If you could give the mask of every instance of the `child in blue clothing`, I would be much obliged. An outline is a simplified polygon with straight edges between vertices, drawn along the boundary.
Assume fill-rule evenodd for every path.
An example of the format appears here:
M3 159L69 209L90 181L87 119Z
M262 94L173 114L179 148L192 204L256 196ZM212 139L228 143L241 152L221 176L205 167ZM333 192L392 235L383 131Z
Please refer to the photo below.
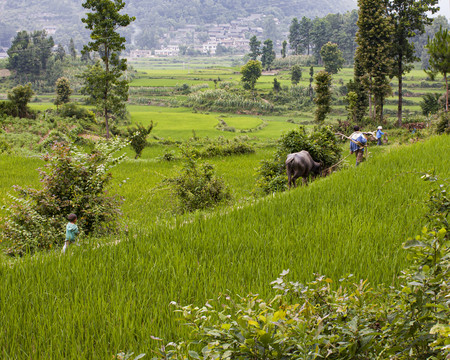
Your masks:
M386 134L380 130L382 130L382 126L378 126L376 134L377 142L377 146L383 145L382 144L382 135Z
M75 214L71 213L67 217L69 221L66 226L66 238L64 246L62 250L64 254L67 248L68 248L69 244L75 242L76 236L78 235L79 231L79 230L76 224L77 220L77 216Z

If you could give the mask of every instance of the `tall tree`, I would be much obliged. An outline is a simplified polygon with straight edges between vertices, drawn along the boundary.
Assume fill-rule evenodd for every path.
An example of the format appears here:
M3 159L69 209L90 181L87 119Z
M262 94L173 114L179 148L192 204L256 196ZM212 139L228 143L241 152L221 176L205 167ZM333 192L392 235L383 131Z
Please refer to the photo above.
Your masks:
M273 49L273 41L270 39L266 39L268 40L264 41L264 45L262 49L262 53L261 60L263 68L267 69L271 69L270 68L272 64L275 59L275 53Z
M285 39L282 44L281 54L282 58L285 58L287 53L287 42Z
M438 11L438 0L423 0L419 1L413 0L389 0L387 3L387 11L394 28L391 44L391 57L396 61L392 68L390 76L398 78L398 109L397 114L398 126L401 126L402 122L403 90L403 76L412 69L411 63L420 59L415 54L415 49L414 44L411 40L414 36L423 34L425 30L425 26L432 23L432 19L430 15Z
M64 77L60 77L56 82L56 95L55 104L57 107L60 105L70 102L70 95L72 94L72 90L70 87L70 83L68 79Z
M320 53L322 59L324 64L325 70L326 71L331 74L336 74L342 67L345 60L342 55L342 51L340 51L337 44L329 42L322 46Z
M358 28L357 26L358 14L358 10L354 10L343 15L343 23L342 23L339 31L336 36L334 40L342 51L343 52L343 56L347 64L352 64L354 60L356 45L355 39Z
M310 79L309 80L309 93L311 101L313 101L313 86L312 86L314 79L314 68L312 65L309 70Z
M96 106L101 109L105 120L106 132L106 137L109 138L109 118L112 109L117 110L121 108L125 108L125 102L128 98L128 80L121 79L127 68L127 64L126 59L120 59L119 55L121 51L125 50L125 38L120 35L117 31L119 28L128 26L135 18L125 14L123 15L119 13L125 6L124 0L86 0L82 5L86 10L91 10L82 21L87 29L91 31L90 37L92 41L83 47L83 52L89 52L93 51L98 52L103 63L103 67L98 67L97 70L90 73L91 79L85 78L86 91L90 91L91 82L96 79L96 86L103 95L96 99Z
M323 45L331 39L331 35L329 30L329 23L325 19L316 17L313 21L313 25L311 31L311 41L313 45L313 52L315 56L318 61L320 60L320 51Z
M92 61L91 56L90 58L90 53L88 51L84 52L82 50L81 55L81 61L85 63L88 63Z
M302 76L302 69L300 65L296 64L291 68L291 81L293 85L297 85L299 83Z
M269 38L274 40L276 41L279 37L279 33L277 27L277 25L273 16L269 14L265 19L262 25L263 31L263 35L265 38Z
M308 55L310 54L311 38L312 23L311 19L307 18L308 17L303 16L299 24L299 30L300 42L303 48L306 49Z
M442 74L444 78L446 87L446 92L445 111L448 112L449 94L448 79L448 75L450 72L450 35L447 29L443 29L441 27L439 32L436 33L433 39L428 39L428 43L426 47L430 55L429 66L432 76L438 72Z
M250 51L249 56L251 60L257 60L257 58L261 55L261 51L260 47L261 45L261 41L258 41L256 35L255 35L250 38L249 43Z
M60 44L58 44L55 55L56 60L63 61L65 59L66 53L64 47Z
M69 50L70 56L71 56L73 60L76 60L77 55L75 47L73 38L71 38L70 41L69 46Z
M331 76L328 72L324 71L319 71L315 76L315 82L316 80L315 88L316 96L314 100L317 106L315 113L315 119L317 123L321 124L325 121L326 115L331 111Z
M247 89L252 90L252 94L254 91L255 85L262 73L262 65L260 61L256 60L249 60L247 64L241 67L241 72L242 76L241 80L244 84L244 88Z
M291 48L294 52L295 56L301 54L302 50L301 46L300 29L300 25L297 18L293 18L289 29L289 43Z
M347 85L347 89L349 93L352 92L356 94L356 101L354 109L354 119L357 123L362 125L362 121L367 112L368 104L368 94L366 89L363 83L363 77L366 75L364 70L356 57L354 65L354 79L349 81Z
M384 0L358 0L359 9L358 28L356 39L358 46L356 51L356 55L361 67L365 73L364 79L364 83L369 93L369 114L381 121L382 121L384 100L390 92L390 87L387 76L390 72L393 62L391 56L391 43L393 27L388 16ZM371 98L373 94L374 98L375 112L371 112L372 106Z

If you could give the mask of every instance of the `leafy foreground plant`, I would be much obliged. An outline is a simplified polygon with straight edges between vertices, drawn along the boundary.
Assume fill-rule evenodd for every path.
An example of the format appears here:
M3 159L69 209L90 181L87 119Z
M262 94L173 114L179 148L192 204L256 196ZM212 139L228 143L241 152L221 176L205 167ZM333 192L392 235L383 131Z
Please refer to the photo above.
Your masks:
M10 213L3 221L1 225L0 239L10 245L6 252L13 255L21 255L27 252L33 252L39 249L49 249L54 245L61 244L64 240L64 226L67 221L66 216L70 213L74 213L78 216L80 228L87 234L98 232L112 232L118 229L118 220L121 214L120 209L121 199L116 196L109 195L106 189L111 179L110 169L122 161L125 155L116 156L117 152L128 144L118 139L105 142L99 142L91 153L81 153L73 146L66 143L56 143L49 154L42 156L46 164L44 169L39 169L42 185L42 189L23 188L18 186L14 187L17 196L10 195L12 203L6 210Z
M342 279L334 287L332 280L323 276L317 276L313 282L302 284L285 280L289 272L285 271L272 284L279 294L266 301L253 293L245 297L222 295L200 307L175 305L182 319L192 331L189 340L169 344L156 351L156 359L314 359L318 358L341 359L448 359L450 355L450 311L449 307L450 243L448 233L448 220L450 205L447 193L448 182L431 191L429 222L420 235L407 241L403 247L408 251L412 265L400 275L400 287L387 289L374 289L365 280L355 281L351 275ZM425 179L436 181L435 177L427 175Z

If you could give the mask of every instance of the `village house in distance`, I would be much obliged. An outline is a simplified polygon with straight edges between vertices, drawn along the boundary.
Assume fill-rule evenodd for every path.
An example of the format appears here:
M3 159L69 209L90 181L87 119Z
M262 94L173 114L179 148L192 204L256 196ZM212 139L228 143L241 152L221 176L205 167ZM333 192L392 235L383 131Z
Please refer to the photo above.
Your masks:
M144 49L136 49L130 51L130 58L143 58L157 56L164 56L168 57L173 56L183 55L187 53L192 53L208 55L217 55L219 47L238 53L245 53L249 51L249 38L254 35L259 36L263 36L263 28L252 25L265 16L261 14L254 14L248 17L236 19L227 24L207 24L203 26L193 25L186 25L183 27L169 32L159 39L160 49L154 49L150 50ZM277 23L279 19L274 19Z

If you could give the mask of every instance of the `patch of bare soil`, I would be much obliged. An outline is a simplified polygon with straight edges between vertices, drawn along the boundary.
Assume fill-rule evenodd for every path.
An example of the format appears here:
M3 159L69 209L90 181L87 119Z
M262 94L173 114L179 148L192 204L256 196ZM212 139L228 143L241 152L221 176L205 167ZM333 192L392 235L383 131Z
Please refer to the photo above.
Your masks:
M85 139L90 140L95 142L100 140L103 138L97 135L89 134L80 134L79 136Z
M271 70L269 71L264 71L262 72L262 76L271 76L278 75L279 73L279 71L275 70Z
M3 77L8 77L12 74L11 73L9 70L5 69L0 69L0 78Z

